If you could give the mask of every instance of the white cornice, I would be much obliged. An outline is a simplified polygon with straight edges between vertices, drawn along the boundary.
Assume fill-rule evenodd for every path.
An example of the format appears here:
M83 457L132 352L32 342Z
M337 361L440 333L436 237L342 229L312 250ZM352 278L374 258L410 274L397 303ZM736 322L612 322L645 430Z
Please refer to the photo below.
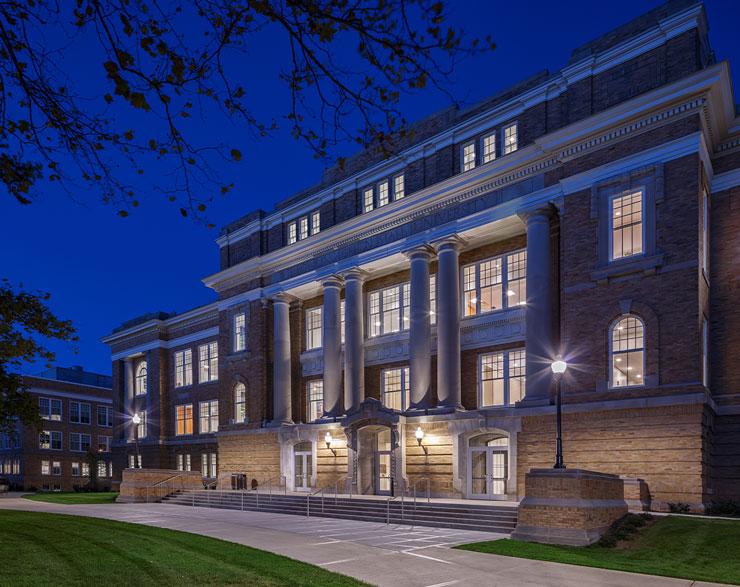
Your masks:
M715 176L711 184L711 189L712 193L716 193L722 191L735 187L740 186L740 168L721 174Z
M207 329L167 341L158 339L138 345L132 346L119 352L111 354L111 360L113 361L126 358L130 356L159 348L169 349L205 339L218 336L219 332L218 326Z

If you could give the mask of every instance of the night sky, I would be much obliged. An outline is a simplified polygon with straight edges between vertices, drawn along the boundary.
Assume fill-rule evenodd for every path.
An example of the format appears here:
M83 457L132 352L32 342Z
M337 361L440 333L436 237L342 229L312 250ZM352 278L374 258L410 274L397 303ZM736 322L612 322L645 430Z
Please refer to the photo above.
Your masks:
M223 167L237 182L237 189L209 206L208 220L217 226L211 230L182 216L163 196L142 199L142 205L126 218L116 216L114 209L99 202L99 195L92 191L76 194L77 203L63 192L48 190L32 204L24 207L5 195L0 234L0 275L29 289L51 292L50 306L59 317L73 320L80 336L78 356L67 343L51 344L60 366L83 365L86 370L110 374L109 348L98 340L126 320L151 311L181 312L216 300L216 295L199 280L219 270L218 246L214 243L222 226L260 207L269 212L276 202L318 181L327 162L316 161L305 145L280 132L268 139L250 139L239 127L227 125L217 131L240 147L243 157L238 166ZM622 0L618 2L597 2L593 0L504 2L469 0L456 3L448 0L445 4L454 11L448 24L462 26L471 38L491 35L498 47L493 52L464 61L455 70L451 92L464 107L546 68L553 72L565 67L572 49L663 3L658 0ZM740 102L740 40L737 33L740 22L740 3L735 0L707 0L706 5L710 42L718 61L729 59L734 77L735 102ZM247 84L255 76L264 87L253 109L278 117L282 111L274 108L281 52L270 47L267 39L265 48L255 52L259 58L244 68ZM431 89L403 99L402 111L407 120L416 120L450 104L446 95ZM70 67L100 67L100 60L88 60L85 55L72 55ZM334 157L352 153L355 149L350 144L331 153ZM33 373L43 369L43 365L25 365L23 373Z

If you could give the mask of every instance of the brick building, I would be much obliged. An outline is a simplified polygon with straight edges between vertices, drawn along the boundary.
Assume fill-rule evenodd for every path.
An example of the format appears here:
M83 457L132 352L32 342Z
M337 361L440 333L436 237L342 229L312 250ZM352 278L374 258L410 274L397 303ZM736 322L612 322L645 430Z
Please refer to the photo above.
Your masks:
M79 365L69 368L55 367L31 376L24 376L23 381L32 395L38 398L39 408L44 425L42 430L21 428L16 438L6 435L0 441L0 476L7 478L13 487L27 490L72 491L75 485L86 485L89 480L88 448L97 452L97 474L101 488L110 485L114 473L111 450L113 423L113 407L110 376L86 372Z
M433 494L474 499L520 499L526 471L554 463L555 431L551 362L560 354L570 363L563 381L565 465L644 479L657 509L679 500L699 509L717 495L739 497L740 368L730 355L740 331L737 297L740 260L733 245L740 237L740 122L731 89L729 63L717 61L709 45L703 4L688 0L674 0L574 50L566 68L538 74L467 109L448 108L415 123L413 137L389 160L368 149L348 158L344 167L328 168L319 183L279 203L271 213L257 210L225 227L218 239L221 271L202 280L219 295L217 301L178 315L150 314L126 323L104 339L112 351L115 416L114 472L132 462L134 431L129 416L139 413L143 467L200 470L205 478L240 472L261 483L282 475L292 491L316 489L338 480L356 492L382 494L407 490L418 480L429 477Z

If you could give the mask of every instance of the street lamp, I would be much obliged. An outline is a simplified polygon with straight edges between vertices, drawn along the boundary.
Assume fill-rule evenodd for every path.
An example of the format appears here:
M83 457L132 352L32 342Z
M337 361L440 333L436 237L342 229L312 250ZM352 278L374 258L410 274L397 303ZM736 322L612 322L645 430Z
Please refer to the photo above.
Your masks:
M562 469L566 468L563 462L562 445L562 425L561 402L561 383L562 377L567 368L567 363L558 356L556 360L552 362L551 367L556 383L556 421L557 425L556 450L556 461L554 468Z
M136 459L135 468L141 468L139 448L139 425L141 422L141 416L136 412L132 418L132 421L135 427L135 435L136 455Z

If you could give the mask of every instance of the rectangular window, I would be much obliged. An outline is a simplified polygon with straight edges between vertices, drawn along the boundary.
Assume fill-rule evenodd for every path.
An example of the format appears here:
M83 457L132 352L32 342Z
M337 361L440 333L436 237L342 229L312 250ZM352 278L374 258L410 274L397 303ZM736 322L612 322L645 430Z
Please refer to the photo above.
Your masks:
M107 475L107 463L104 461L98 461L97 466L97 473L99 478L105 478Z
M311 215L311 234L316 234L320 232L320 212L316 212Z
M214 433L218 431L218 400L207 400L209 401L200 402L199 407L200 418L199 425L199 433Z
M78 462L72 462L71 465L71 475L76 477L80 476L80 463Z
M436 302L437 295L436 278L436 274L430 274L430 320L431 324L436 324L437 306L437 300Z
M108 427L112 427L112 407L108 406L97 405L97 422L98 426Z
M50 475L51 473L51 468L50 461L45 460L41 460L41 475Z
M191 455L186 453L184 461L185 471L191 471Z
M373 188L366 188L363 193L363 211L366 213L372 211L374 207L374 199Z
M212 342L199 346L199 383L214 381L218 380L218 346L217 342Z
M463 267L463 316L471 316L526 304L526 250L498 257Z
M47 450L51 448L50 443L50 431L43 431L39 433L39 448Z
M476 154L475 153L475 143L471 143L462 147L462 170L463 172L471 170L475 167Z
M378 184L378 208L386 205L390 202L390 198L389 185L388 181L384 181Z
M479 386L480 390L479 401L479 407L511 405L523 399L525 392L525 383L526 355L523 349L503 352L479 355Z
M210 453L210 468L211 478L216 478L217 476L217 453Z
M110 452L111 442L111 436L104 436L98 435L98 452Z
M202 476L204 477L208 477L209 470L208 463L208 454L206 453L202 453L201 456Z
M709 370L708 355L709 351L708 344L709 346L708 331L708 322L706 318L704 318L702 324L702 373L703 385L708 388L709 386Z
M177 470L179 471L183 471L184 469L184 455L182 454L178 454L177 457Z
M321 348L322 344L322 307L319 306L306 311L307 350Z
M88 463L82 463L81 468L83 478L84 477L88 477L90 476L90 472L89 465ZM141 468L141 457L139 457L139 468Z
M345 300L340 300L340 317L341 329L341 341L343 345L345 342L345 324L346 320L345 315Z
M62 450L62 431L50 431L50 448L53 450Z
M296 222L291 222L288 226L288 244L294 244L297 240L297 226Z
M409 390L409 367L401 367L403 368L387 369L382 371L382 402L385 407L393 410L402 411L408 410L410 405Z
M137 468L136 456L137 455L131 454L129 456L129 468ZM87 465L83 463L83 476L86 476L88 469L86 469ZM141 468L142 462L141 455L139 455L138 462L138 468Z
M643 253L643 190L638 190L628 194L614 197L610 199L611 239L611 259L615 260Z
M508 154L517 150L518 146L518 138L517 123L514 123L504 128L504 136L503 155Z
M87 452L91 445L91 435L89 434L70 433L70 450L77 452Z
M308 219L309 218L305 217L300 219L299 224L300 228L299 233L299 239L301 240L306 239L309 235L309 230Z
M408 329L410 320L410 286L408 282L399 285L369 293L369 312L370 336L373 337Z
M61 476L61 462L57 461L53 461L52 464L52 474L56 476Z
M91 414L90 403L70 402L70 423L90 424L91 420Z
M308 403L309 407L308 412L308 421L311 422L317 420L323 416L323 381L322 379L308 381Z
M42 420L61 421L62 407L62 403L60 399L39 398L39 409Z
M495 152L496 134L494 133L487 136L483 137L482 142L482 162L485 163L489 162L495 159Z
M234 351L238 352L246 350L246 318L245 313L240 313L234 316Z
M192 404L188 404L184 405L180 405L176 406L176 435L189 435L193 433L193 419Z
M175 387L179 387L192 385L192 353L191 349L187 349L175 352Z
M394 200L402 199L405 195L405 178L403 174L394 177Z

